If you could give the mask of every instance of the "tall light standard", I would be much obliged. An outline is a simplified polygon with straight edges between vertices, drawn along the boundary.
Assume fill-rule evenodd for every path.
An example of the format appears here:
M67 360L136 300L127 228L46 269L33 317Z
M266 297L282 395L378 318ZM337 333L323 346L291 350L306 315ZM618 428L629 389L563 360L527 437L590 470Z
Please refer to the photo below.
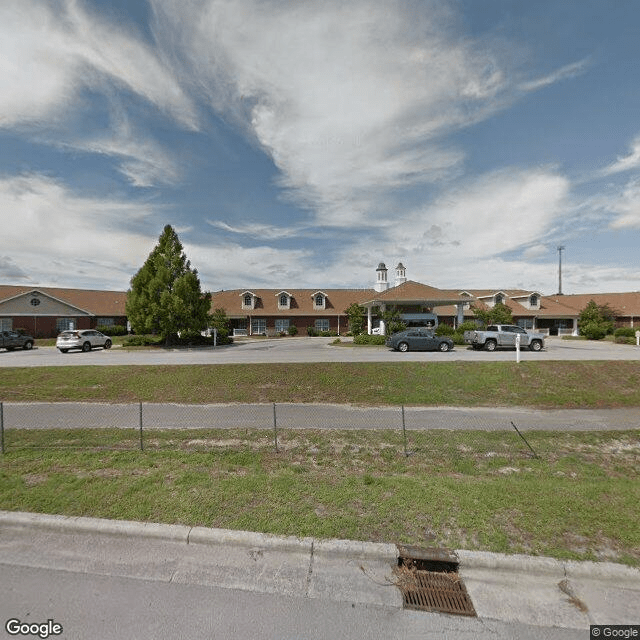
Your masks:
M559 245L557 248L559 256L559 270L558 274L559 278L559 283L558 294L556 295L563 295L562 290L562 253L565 249L565 245Z

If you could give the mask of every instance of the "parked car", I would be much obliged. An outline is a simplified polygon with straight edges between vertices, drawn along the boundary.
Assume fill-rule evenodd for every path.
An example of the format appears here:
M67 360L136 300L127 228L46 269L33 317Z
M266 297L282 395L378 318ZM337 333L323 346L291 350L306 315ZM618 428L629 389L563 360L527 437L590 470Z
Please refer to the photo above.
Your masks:
M453 349L454 344L450 337L436 335L432 329L422 328L412 328L406 330L394 333L386 340L386 345L394 349L402 352L413 351L439 351L446 352Z
M30 335L18 333L19 332L5 330L5 331L0 332L0 348L5 348L8 352L16 348L21 348L25 350L29 350L33 348L34 338Z
M85 352L89 351L95 347L103 347L105 350L111 348L112 344L111 338L96 330L68 330L63 332L57 337L56 346L62 353L66 353L72 349L79 349Z

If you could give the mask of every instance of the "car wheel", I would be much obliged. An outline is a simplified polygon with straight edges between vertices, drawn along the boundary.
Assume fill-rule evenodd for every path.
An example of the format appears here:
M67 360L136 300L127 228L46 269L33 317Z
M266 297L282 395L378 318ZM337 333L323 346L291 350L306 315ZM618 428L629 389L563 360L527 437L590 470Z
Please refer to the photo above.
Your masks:
M441 342L438 347L440 352L448 352L450 349L450 345L446 342Z
M89 352L91 349L91 343L89 342L85 342L82 346L82 351L85 352Z
M539 340L535 340L530 343L529 348L532 351L540 351L542 348L542 344Z
M104 349L110 349L112 345L112 344L111 340L106 340L104 345Z
M484 347L486 350L491 352L496 350L497 344L495 340L487 340L485 343L485 347Z
M23 345L23 349L25 350L29 350L33 348L33 342L29 341L28 341Z
M408 343L404 342L401 342L398 346L398 350L402 352L406 352L409 350L409 346Z
M68 349L59 349L61 353L67 353L68 351Z

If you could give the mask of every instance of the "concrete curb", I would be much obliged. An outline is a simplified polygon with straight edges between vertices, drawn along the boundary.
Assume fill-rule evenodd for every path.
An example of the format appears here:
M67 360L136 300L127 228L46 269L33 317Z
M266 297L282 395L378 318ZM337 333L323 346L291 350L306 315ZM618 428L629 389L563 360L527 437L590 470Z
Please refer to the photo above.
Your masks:
M275 551L286 551L338 558L367 558L394 563L399 554L396 544L334 539L317 539L310 537L279 536L255 532L167 524L19 512L0 511L0 527L33 528L70 533L105 535L145 538L182 543L267 549ZM640 585L640 569L609 562L563 561L552 558L460 550L456 550L460 572L484 569L536 575L553 575L558 577L624 581Z
M554 575L569 578L603 579L608 580L627 581L640 584L640 569L610 562L574 561L563 561L548 557L541 557L516 554L511 555L488 552L479 552L464 550L456 550L455 552L459 559L459 569L463 574L465 570L484 569L492 569L498 571L507 571L538 575Z

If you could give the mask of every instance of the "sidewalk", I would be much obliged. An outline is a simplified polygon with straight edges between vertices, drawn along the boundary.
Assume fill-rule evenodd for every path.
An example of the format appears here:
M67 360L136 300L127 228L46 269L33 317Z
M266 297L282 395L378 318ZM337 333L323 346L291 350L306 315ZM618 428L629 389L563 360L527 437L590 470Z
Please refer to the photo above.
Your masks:
M402 609L402 594L396 586L393 570L397 563L398 550L395 545L351 541L271 536L266 534L218 529L0 511L0 563L10 565L216 587L297 597L366 604ZM542 627L588 629L590 624L640 624L640 570L612 563L566 562L551 559L460 550L456 552L459 559L459 572L480 618L522 623Z

